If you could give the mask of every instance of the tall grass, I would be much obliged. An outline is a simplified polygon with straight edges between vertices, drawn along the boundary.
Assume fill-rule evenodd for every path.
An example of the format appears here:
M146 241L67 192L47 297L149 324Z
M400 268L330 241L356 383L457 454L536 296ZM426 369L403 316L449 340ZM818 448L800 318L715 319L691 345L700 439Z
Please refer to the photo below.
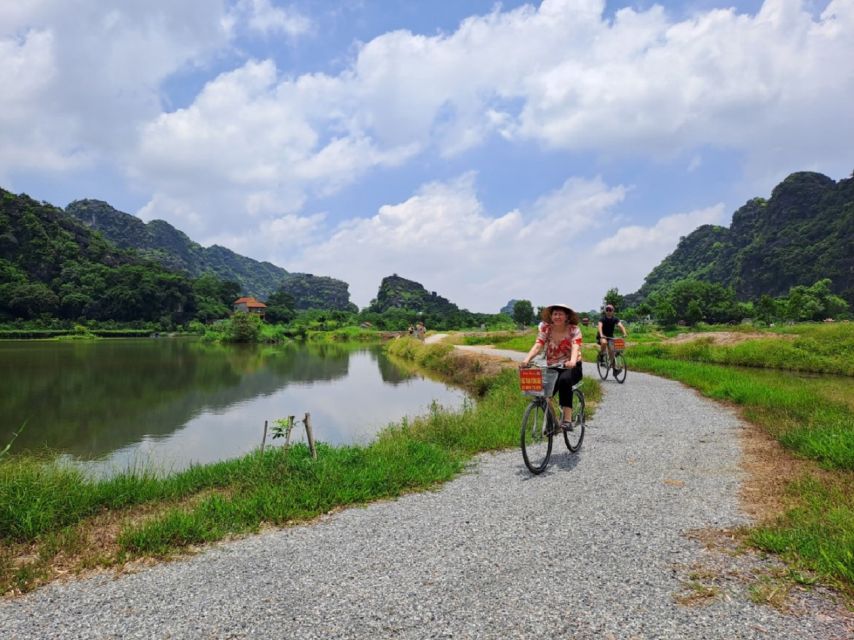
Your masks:
M631 348L632 360L645 357L727 365L854 376L854 353L845 349L828 349L826 345L819 347L812 338L797 338L791 341L772 337L741 342L737 344L727 345L714 344L711 338L701 337L692 341L674 344L662 343L636 345Z

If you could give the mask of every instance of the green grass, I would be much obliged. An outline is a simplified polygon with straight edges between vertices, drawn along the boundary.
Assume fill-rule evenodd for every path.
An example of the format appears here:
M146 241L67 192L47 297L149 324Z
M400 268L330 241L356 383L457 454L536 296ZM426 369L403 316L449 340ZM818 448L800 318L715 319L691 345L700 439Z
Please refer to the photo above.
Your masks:
M701 337L684 343L657 343L632 345L629 355L633 360L645 357L716 364L854 376L854 346L833 339L820 340L810 336L799 336L792 340L769 335L768 338L749 340L730 345L715 345L711 338Z
M820 480L813 476L807 476L791 484L789 489L798 502L797 506L790 509L773 522L754 528L749 535L750 542L759 548L782 555L794 566L815 572L836 585L850 595L854 595L854 481L850 476L836 481Z
M628 356L629 367L678 380L699 390L706 396L741 406L745 418L763 427L785 446L800 456L816 460L829 469L854 471L854 411L850 399L854 392L854 380L815 378L775 372L758 371L637 355L633 350Z
M320 444L316 461L312 460L304 444L287 449L273 448L247 458L246 473L230 483L228 495L213 494L190 507L176 507L145 523L128 527L119 536L120 547L131 555L167 555L182 547L221 539L225 535L257 530L263 523L279 524L310 518L338 506L395 496L448 479L458 472L464 462L459 454L413 438L408 434L395 435L388 433L368 447L330 447Z
M210 488L227 486L245 473L252 458L244 458L191 468L175 475L164 478L144 470L133 470L106 480L94 480L86 477L78 470L48 458L8 456L0 461L0 541L29 542L49 532L58 530L104 510L116 510L153 501L177 500Z

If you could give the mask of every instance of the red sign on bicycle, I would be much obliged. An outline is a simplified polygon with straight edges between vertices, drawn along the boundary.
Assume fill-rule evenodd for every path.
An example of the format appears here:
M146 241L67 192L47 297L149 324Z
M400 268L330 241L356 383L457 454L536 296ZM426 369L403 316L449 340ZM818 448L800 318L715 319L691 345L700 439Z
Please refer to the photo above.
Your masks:
M542 391L543 386L542 379L542 370L538 368L531 368L529 369L520 369L520 387L522 391L533 391L538 392Z

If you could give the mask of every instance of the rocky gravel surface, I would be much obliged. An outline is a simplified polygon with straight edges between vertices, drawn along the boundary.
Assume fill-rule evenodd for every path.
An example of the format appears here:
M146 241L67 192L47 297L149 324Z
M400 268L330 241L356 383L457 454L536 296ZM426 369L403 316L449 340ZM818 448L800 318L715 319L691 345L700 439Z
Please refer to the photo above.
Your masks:
M739 420L730 412L674 382L631 372L625 385L605 382L605 396L579 453L570 454L557 442L551 465L541 477L528 474L518 450L478 456L464 475L432 491L331 514L309 523L218 545L195 556L118 577L109 575L49 586L32 594L0 603L0 638L694 638L840 639L854 637L851 618L829 592L794 589L779 608L753 602L773 581L780 564L728 544L727 530L747 523L737 498L740 482Z

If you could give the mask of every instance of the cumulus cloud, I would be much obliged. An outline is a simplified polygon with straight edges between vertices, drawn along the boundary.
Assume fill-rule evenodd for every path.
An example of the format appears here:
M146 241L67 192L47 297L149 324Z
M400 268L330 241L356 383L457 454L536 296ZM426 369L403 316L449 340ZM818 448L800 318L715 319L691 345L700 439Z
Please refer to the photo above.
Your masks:
M606 156L618 153L660 159L710 146L741 152L748 167L778 167L777 173L820 157L823 165L847 163L853 126L845 108L854 96L854 72L831 62L854 57L854 5L835 0L816 18L798 0L767 0L755 17L727 9L707 11L676 21L657 5L645 10L625 8L606 20L602 0L545 0L540 4L468 18L453 32L426 36L403 30L382 34L359 47L349 68L335 76L319 73L292 77L281 74L272 60L250 61L211 80L188 108L158 115L143 128L130 168L142 185L171 197L192 198L178 183L197 184L204 177L205 189L261 191L281 194L278 211L296 211L312 196L333 194L377 167L400 165L427 151L450 157L477 146L493 135L571 152L590 151ZM268 28L283 28L286 12L264 0L242 0L233 8ZM227 213L213 210L212 219Z
M281 34L293 38L309 33L313 27L311 19L292 7L275 6L270 0L239 0L227 16L226 21L232 29L243 21L251 29L267 35Z
M641 286L644 277L668 255L675 249L679 239L705 224L720 224L723 220L726 210L721 202L712 206L688 212L664 216L651 226L633 225L622 226L614 233L596 243L590 252L590 259L598 264L603 265L603 272L609 274L612 284L602 289L602 293L612 286L619 286L624 293L633 292Z
M711 207L687 213L674 214L660 219L654 226L648 227L634 225L622 227L614 234L598 242L593 251L594 255L605 256L620 253L634 253L640 249L650 249L654 250L658 247L672 247L674 240L704 224L713 224L718 223L722 220L724 213L724 205L720 203Z
M411 197L400 203L381 207L372 217L339 224L328 240L308 247L293 260L309 271L333 275L351 283L351 294L355 302L364 307L376 294L381 279L393 273L415 280L468 309L494 313L511 298L527 297L540 302L562 290L565 296L589 297L586 286L595 280L594 265L581 259L591 231L601 220L610 221L626 190L622 186L610 187L601 180L568 179L559 189L544 195L525 210L513 210L496 216L488 214L476 193L476 175L471 172L451 181L426 183Z
M222 2L199 0L177 3L161 0L125 2L108 9L95 0L83 0L73 3L56 0L43 0L39 2L5 3L0 11L0 76L4 89L0 98L0 177L5 177L11 169L73 168L99 159L120 164L125 150L134 143L137 124L161 113L160 86L166 77L187 65L194 65L227 42L219 20Z

